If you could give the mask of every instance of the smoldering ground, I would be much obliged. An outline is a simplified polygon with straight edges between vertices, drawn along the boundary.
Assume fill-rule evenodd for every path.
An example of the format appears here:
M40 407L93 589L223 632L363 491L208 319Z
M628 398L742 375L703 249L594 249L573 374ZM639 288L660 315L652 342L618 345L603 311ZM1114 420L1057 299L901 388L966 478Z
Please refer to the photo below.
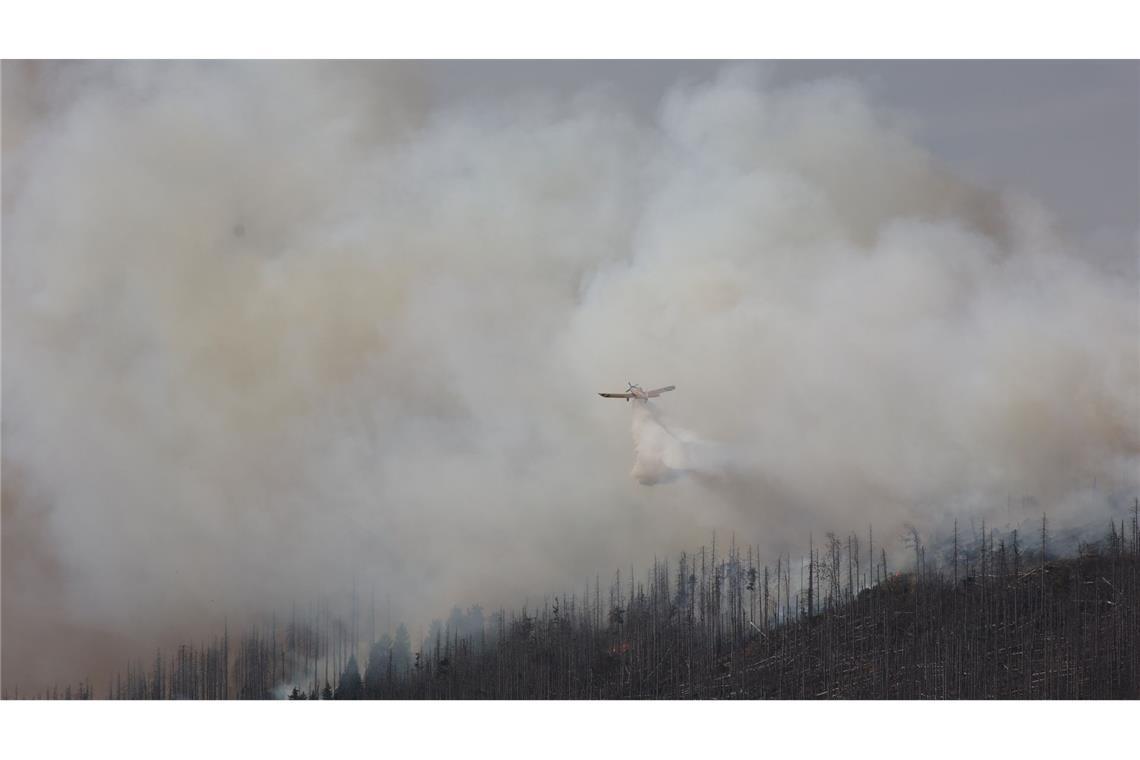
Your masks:
M3 680L28 686L108 672L123 660L257 613L347 590L352 579L390 601L394 617L421 622L457 603L509 604L590 584L595 575L705 542L714 530L768 547L801 542L810 530L934 528L956 515L982 515L1029 494L1056 520L1077 519L1138 488L1140 364L1136 282L1105 273L1029 198L961 182L850 81L828 80L772 89L750 68L672 88L651 119L632 112L605 87L563 96L534 92L454 105L426 98L413 66L296 64L3 64ZM630 407L595 396L627 381L678 385L658 406L631 456Z

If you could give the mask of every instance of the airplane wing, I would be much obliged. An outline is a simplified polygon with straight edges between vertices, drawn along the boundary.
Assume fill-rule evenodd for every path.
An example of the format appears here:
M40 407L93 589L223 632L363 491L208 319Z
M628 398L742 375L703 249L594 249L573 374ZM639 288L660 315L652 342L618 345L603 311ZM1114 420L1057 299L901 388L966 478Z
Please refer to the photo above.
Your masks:
M666 392L675 390L675 385L671 385L656 389L646 392L647 397L652 398L659 396L663 393Z
M628 399L633 398L633 394L629 393L600 393L597 395L607 398L619 398Z

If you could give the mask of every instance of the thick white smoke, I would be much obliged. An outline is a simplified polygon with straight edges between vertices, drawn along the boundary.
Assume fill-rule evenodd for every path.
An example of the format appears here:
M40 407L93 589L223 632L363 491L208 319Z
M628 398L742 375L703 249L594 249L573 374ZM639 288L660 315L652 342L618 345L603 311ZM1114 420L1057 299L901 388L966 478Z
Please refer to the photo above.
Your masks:
M1005 514L1009 502L1030 495L1054 519L1092 514L1140 481L1140 324L1136 282L1102 274L1031 200L962 183L843 80L769 90L740 71L671 91L653 120L640 118L604 89L564 98L536 94L462 105L430 104L405 67L301 64L4 65L3 120L3 663L5 683L75 678L242 615L347 589L354 577L414 625L456 603L515 604L543 593L582 588L599 573L705 542L713 530L772 547L801 542L809 530L933 528L955 515ZM630 470L629 406L596 397L627 380L679 387L652 408L632 403L636 448Z

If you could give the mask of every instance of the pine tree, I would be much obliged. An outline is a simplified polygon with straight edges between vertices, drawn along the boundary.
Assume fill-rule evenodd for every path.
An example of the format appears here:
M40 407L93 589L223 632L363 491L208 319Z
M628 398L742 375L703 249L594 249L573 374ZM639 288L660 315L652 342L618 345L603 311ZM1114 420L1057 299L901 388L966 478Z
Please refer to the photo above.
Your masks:
M386 673L387 666L390 659L391 640L385 635L381 641L374 642L370 649L363 682L364 693L367 698L377 698L382 694ZM383 639L388 639L387 644Z
M403 675L410 667L412 663L412 657L409 632L402 622L398 627L392 647L392 665L397 675Z
M364 689L355 656L350 654L344 670L340 676L334 698L340 700L356 700L364 698Z

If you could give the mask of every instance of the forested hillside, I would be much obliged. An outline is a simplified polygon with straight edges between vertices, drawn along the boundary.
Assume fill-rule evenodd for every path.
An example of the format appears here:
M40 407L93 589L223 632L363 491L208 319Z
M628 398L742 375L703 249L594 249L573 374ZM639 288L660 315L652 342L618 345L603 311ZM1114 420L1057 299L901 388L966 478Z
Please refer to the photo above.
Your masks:
M811 537L805 557L761 565L753 548L712 546L654 566L641 575L618 573L584 593L546 598L541 606L486 614L479 606L453 610L447 621L435 621L424 640L413 644L405 626L360 645L358 605L345 620L316 607L238 634L227 630L210 644L188 645L126 668L99 694L87 683L33 695L6 692L5 697L152 699L291 699L902 698L1137 698L1140 694L1140 541L1137 504L1129 524L1111 521L1102 540L1080 542L1070 556L1053 556L1045 519L1029 550L1016 530L1003 534L983 529L966 543L955 529L945 551L931 551L913 529L908 535L914 558L905 568L892 568L871 531L865 537L827 535L820 545Z

